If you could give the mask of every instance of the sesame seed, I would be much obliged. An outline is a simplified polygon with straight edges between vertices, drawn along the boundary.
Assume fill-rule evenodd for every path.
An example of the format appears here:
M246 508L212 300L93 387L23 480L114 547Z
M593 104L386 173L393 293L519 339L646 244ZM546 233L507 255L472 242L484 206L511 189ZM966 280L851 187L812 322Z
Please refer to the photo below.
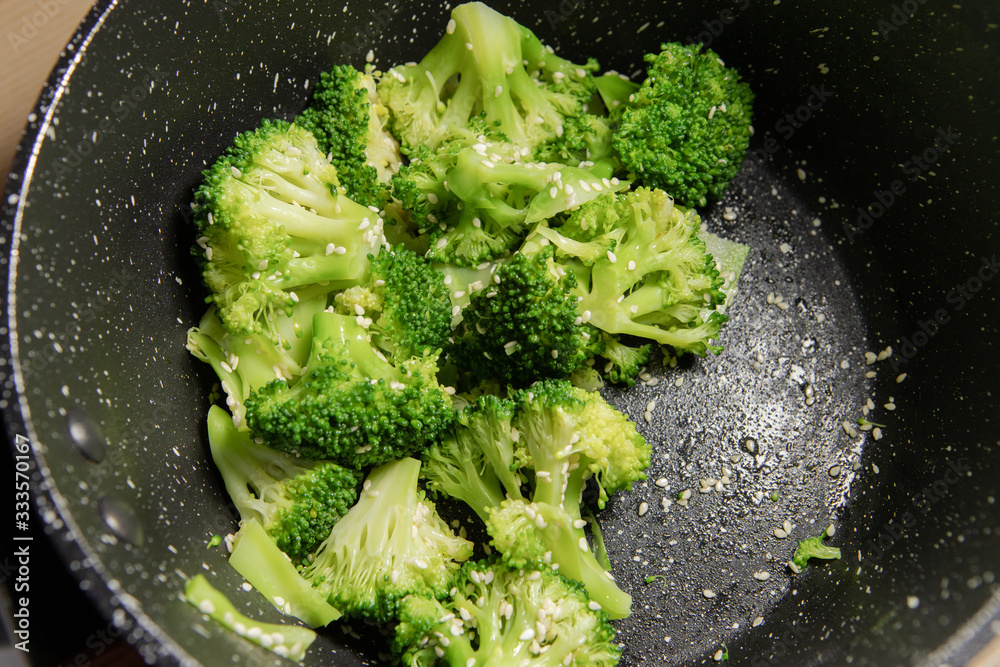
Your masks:
M578 545L581 551L585 552L590 551L585 537L581 537L579 540Z
M588 608L593 611L600 611L601 609L601 605L595 601L590 601L588 604Z
M765 571L758 571L752 576L759 581L766 581L770 578L770 574Z
M895 382L899 383L903 382L907 376L907 373L903 373L899 375L898 375Z
M453 34L455 31L457 25L455 19L450 19L447 24L446 29L447 34Z
M638 514L640 517L645 515L648 511L648 503L644 502L640 502L638 509Z
M612 251L608 249L607 254L608 260L613 264L617 262L617 258L616 254Z
M703 596L708 599L712 599L716 597L716 593L713 590L709 589L704 589L702 592Z
M502 86L498 85L497 85L494 92L495 96L496 97L500 97L502 94L503 90Z
M784 539L788 537L788 533L781 528L775 528L773 532L774 536L779 539Z
M655 481L655 485L660 488L664 488L668 486L668 482L666 478L661 477Z
M752 622L752 627L757 627L761 625L764 621L763 617L756 617Z
M627 267L629 271L634 271L636 268L636 263L634 260L630 260L628 263Z

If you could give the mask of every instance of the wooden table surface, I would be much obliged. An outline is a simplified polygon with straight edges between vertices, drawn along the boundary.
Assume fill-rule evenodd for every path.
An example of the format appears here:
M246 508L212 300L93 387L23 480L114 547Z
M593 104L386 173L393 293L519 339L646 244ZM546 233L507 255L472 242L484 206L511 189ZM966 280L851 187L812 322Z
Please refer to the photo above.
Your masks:
M0 25L2 29L2 43L0 47L0 164L5 182L26 118L33 108L44 84L58 59L61 51L93 4L95 0L0 0Z

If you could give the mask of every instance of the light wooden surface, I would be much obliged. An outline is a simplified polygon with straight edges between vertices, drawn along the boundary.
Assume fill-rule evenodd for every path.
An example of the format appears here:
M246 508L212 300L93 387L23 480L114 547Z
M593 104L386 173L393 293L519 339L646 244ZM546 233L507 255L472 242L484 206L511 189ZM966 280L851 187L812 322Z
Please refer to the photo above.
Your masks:
M0 0L0 167L4 184L27 117L33 108L42 89L63 48L93 4L95 0Z

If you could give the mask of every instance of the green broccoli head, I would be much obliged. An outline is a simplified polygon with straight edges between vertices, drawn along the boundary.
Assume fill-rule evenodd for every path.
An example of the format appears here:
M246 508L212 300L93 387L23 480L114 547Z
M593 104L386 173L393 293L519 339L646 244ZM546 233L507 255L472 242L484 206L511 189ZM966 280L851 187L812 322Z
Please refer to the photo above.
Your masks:
M569 222L556 230L561 237L573 241L586 241L582 257L574 256L574 245L568 241L555 240L556 249L555 261L577 277L577 285L570 292L578 298L577 309L584 320L607 334L636 336L701 356L722 350L711 343L727 318L716 309L725 302L724 283L713 258L698 235L700 220L695 211L677 206L665 191L641 188L621 195L605 194L584 206ZM614 242L614 249L595 259L592 250L593 244L603 247ZM594 229L605 230L612 238L605 241L591 237Z
M622 112L620 126L613 141L623 164L644 185L664 189L687 206L704 206L709 198L718 200L740 168L749 143L753 94L734 69L725 66L716 53L697 44L687 46L677 43L666 43L659 54L647 54L647 78Z
M436 439L453 421L453 412L449 394L436 380L437 354L389 360L373 345L368 332L353 317L326 311L315 315L313 323L313 346L306 371L298 382L290 386L286 380L275 380L256 391L246 401L247 422L252 433L270 447L313 458L329 459L353 468L380 464L419 452Z
M470 665L521 665L525 667L575 664L608 667L618 664L620 649L614 640L615 632L604 613L595 608L580 585L547 568L516 569L496 560L465 563L450 597L440 601L421 596L409 596L401 602L393 647L404 665L412 667L441 664L463 667Z
M380 103L376 89L376 74L369 68L363 73L348 65L340 65L322 73L313 93L311 103L294 121L296 125L308 130L315 136L320 151L328 156L348 197L366 206L383 206L386 198L385 185L401 164L399 144L386 128L387 110Z
M444 281L444 276L417 254L402 247L392 247L370 257L370 277L365 284L350 288L335 295L336 309L341 313L353 317L369 332L373 344L391 360L422 356L426 353L437 354L448 345L451 332L452 310L450 292Z
M576 308L576 299L569 290L575 286L575 278L550 263L552 251L532 256L516 253L507 261L498 266L487 289L475 293L463 311L464 333L457 338L449 356L457 367L477 377L495 378L502 384L521 386L542 378L569 376L600 348L598 331L582 323Z
M279 548L295 563L303 562L327 536L333 526L355 502L360 475L356 471L344 468L332 462L299 459L253 442L247 433L236 429L228 413L217 405L209 410L208 433L212 457L224 480L227 490L241 517L241 523L256 519Z
M302 576L333 605L349 616L360 616L382 622L394 617L399 600L410 594L443 599L452 587L460 564L472 555L472 544L455 535L439 515L434 506L418 489L419 460L404 458L373 469L365 481L359 501L334 527L309 564L302 569Z
M323 282L333 288L350 286L362 280L368 269L367 256L383 245L382 220L378 214L342 195L335 170L318 147L311 132L282 121L264 121L258 129L237 136L232 146L204 174L204 181L195 194L196 219L201 235L198 242L205 255L203 275L227 331L241 335L266 333L277 342L279 335L272 323L279 314L288 314L299 298L295 290Z
M419 63L394 67L380 80L378 92L392 115L392 129L402 142L404 152L411 152L422 145L435 149L449 128L463 126L481 113L517 146L533 151L536 146L557 138L566 119L581 115L595 90L592 72L597 69L597 62L578 65L556 56L552 50L544 46L530 30L479 2L455 6L445 34Z

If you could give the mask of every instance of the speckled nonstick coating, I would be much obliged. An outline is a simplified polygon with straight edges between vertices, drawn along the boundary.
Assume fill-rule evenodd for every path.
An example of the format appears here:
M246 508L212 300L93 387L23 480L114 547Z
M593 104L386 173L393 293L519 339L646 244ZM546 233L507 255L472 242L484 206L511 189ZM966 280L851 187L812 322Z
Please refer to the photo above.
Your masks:
M606 395L633 417L656 448L649 481L615 498L601 518L616 577L634 596L634 615L619 623L624 665L709 664L724 641L731 665L960 664L1000 630L997 420L998 362L995 282L998 107L997 9L992 3L742 2L736 3L497 4L571 59L595 55L603 66L631 74L663 40L709 39L727 63L738 66L758 94L753 153L723 201L703 211L708 228L753 248L718 356L652 370L659 384ZM235 528L222 484L208 462L204 422L212 373L184 350L185 332L203 312L200 278L188 252L194 237L187 206L201 171L236 135L268 117L290 117L303 107L319 71L339 62L362 65L370 48L379 67L420 58L442 31L447 12L438 6L302 2L248 6L221 0L207 3L102 2L71 42L30 121L4 198L6 301L3 407L9 435L28 435L40 478L38 501L56 543L82 584L150 661L273 664L279 659L222 631L177 598L185 576L208 571L224 590L234 591L240 577L226 565L224 549L205 549L208 536ZM331 627L316 644L306 664L376 665L387 641L357 623L350 633ZM792 574L786 567L797 541L832 524L845 557ZM845 432L871 398L884 436ZM235 604L274 621L279 616L253 593L233 592ZM700 482L729 470L730 485L700 494ZM866 366L865 354L890 347L893 356ZM661 504L690 488L688 507ZM859 226L859 208L873 203L870 220ZM773 534L786 520L794 525L788 539Z

